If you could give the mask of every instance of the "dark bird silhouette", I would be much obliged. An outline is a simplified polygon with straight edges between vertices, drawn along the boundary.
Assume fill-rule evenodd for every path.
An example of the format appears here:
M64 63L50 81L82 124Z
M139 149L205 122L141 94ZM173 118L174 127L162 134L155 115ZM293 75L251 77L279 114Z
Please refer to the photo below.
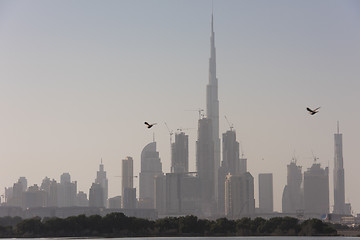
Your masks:
M307 107L306 109L309 113L309 114L313 115L317 113L320 108L320 107L317 108L313 110Z
M148 122L144 122L145 126L146 124L148 129L149 127L149 129L155 125L157 124L155 123L149 124Z

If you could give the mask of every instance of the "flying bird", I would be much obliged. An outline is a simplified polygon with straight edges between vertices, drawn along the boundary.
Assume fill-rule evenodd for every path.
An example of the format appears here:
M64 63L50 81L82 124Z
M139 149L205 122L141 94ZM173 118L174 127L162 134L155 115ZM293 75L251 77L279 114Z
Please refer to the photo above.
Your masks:
M313 110L308 107L306 108L309 113L309 114L313 115L317 113L320 108L320 107L317 108Z
M148 122L144 122L145 126L146 124L148 129L149 127L149 129L158 123L154 123L150 124Z

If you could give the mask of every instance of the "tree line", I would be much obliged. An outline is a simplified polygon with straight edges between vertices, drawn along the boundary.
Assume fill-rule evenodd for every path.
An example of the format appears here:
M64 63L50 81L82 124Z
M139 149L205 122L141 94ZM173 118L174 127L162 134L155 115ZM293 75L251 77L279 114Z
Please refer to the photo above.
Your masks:
M336 229L330 224L317 219L310 219L303 221L290 217L275 217L268 220L259 217L254 219L246 218L235 220L230 220L226 218L220 218L216 220L200 219L193 215L178 217L168 217L155 220L150 220L126 216L122 213L112 213L102 217L99 215L86 216L82 215L65 218L44 218L36 217L28 219L22 219L19 217L6 217L0 218L0 238L21 237L121 237L144 236L304 236L337 235Z

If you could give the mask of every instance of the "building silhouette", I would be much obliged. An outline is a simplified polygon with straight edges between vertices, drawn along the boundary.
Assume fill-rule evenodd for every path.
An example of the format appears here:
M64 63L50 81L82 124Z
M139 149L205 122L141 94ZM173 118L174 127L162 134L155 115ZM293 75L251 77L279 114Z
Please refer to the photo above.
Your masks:
M304 207L303 202L303 198L302 179L303 179L302 172L302 167L297 165L296 163L296 159L294 157L291 162L287 167L287 183L284 188L283 192L282 201L282 212L285 213L290 213L294 214L300 211L303 211Z
M77 185L76 181L71 182L71 177L69 173L63 173L60 177L60 184L57 185L57 207L71 207L76 206Z
M89 206L92 207L104 208L105 207L104 196L104 188L98 183L93 183L89 191Z
M80 190L77 194L76 199L76 206L81 207L88 207L89 205L89 201L87 197L87 194L85 192L81 191Z
M139 177L140 184L139 195L139 203L141 208L154 208L155 206L154 197L155 193L155 189L154 185L155 181L155 177L162 174L162 164L159 156L159 152L156 151L156 142L154 141L145 146L142 151L141 156L141 171Z
M343 158L342 139L342 135L339 131L339 124L338 122L337 129L337 133L334 134L334 174L333 172L334 180L334 207L333 212L336 214L345 214L345 186L344 175Z
M108 205L109 209L120 209L122 206L122 196L114 196L116 197L109 198L108 201Z
M171 173L181 173L188 172L188 163L189 159L188 144L188 134L187 136L184 132L180 132L175 134L175 142L171 144L172 151L171 160Z
M6 204L7 206L18 207L24 208L24 193L27 189L27 179L24 177L20 177L17 182L13 184L13 187L5 188L5 198Z
M47 195L46 191L42 190L36 184L32 186L31 186L23 193L24 199L24 208L26 209L31 208L42 207L46 207L47 205Z
M106 175L106 171L104 171L104 166L101 158L101 162L99 167L99 171L97 171L97 176L95 180L95 183L100 185L103 189L102 193L103 203L104 204L103 207L107 207L108 193L108 180Z
M133 170L133 158L131 157L126 157L126 158L122 160L122 186L121 195L123 196L122 201L124 201L124 190L127 188L133 188L133 177L134 179ZM125 207L123 206L122 206L123 208Z
M211 17L211 28L210 47L209 70L209 81L206 88L206 113L207 117L211 122L211 135L214 147L214 152L213 171L214 177L212 178L218 180L218 169L220 166L220 149L219 126L219 111L218 88L218 80L216 76L216 59L215 36L213 24L213 14ZM216 180L213 185L214 189L214 195L217 202L218 189L217 185L219 184Z
M218 171L218 213L222 215L225 213L225 179L227 174L229 173L232 175L240 175L241 171L240 170L239 147L239 142L236 141L236 132L231 128L230 130L223 134L222 143L222 159L221 166ZM246 170L242 173L246 172Z
M225 184L225 215L229 218L236 219L234 218L251 217L254 215L255 211L254 186L254 180L252 175L248 172L237 176L229 173L226 177Z
M122 208L127 209L133 209L137 208L136 190L136 188L125 188L124 191L122 198L123 199L123 203Z
M212 215L215 211L216 206L215 197L215 192L214 188L215 184L214 165L214 144L212 130L212 123L211 119L207 118L203 118L199 119L198 130L198 139L196 143L196 163L199 180L201 209L203 215L208 216Z
M314 162L314 164L308 170L304 172L304 210L306 214L312 214L320 216L329 213L329 182L328 167L322 169L319 163Z
M258 175L259 179L259 209L261 213L272 213L273 211L273 174L271 173L262 173Z

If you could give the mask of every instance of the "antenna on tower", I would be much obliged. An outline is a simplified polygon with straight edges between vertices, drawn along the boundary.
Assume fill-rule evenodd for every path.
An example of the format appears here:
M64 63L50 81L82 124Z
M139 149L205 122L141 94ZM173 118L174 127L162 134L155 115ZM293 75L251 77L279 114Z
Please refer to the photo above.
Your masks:
M337 121L337 132L339 135L339 121Z
M227 118L225 114L225 118L229 126L231 131L233 130L233 125L231 122L231 125Z

